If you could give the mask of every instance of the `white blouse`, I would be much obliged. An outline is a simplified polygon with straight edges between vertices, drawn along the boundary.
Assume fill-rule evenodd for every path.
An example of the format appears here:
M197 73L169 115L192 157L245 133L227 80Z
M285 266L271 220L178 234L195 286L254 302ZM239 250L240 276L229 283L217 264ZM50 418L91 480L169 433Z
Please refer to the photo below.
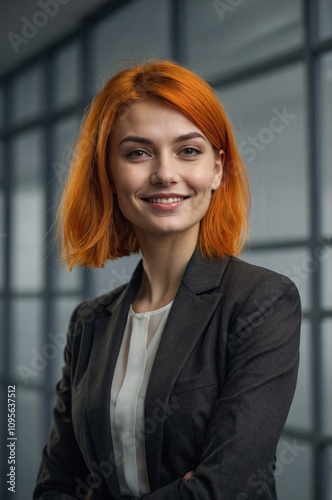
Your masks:
M110 415L112 436L118 476L122 495L132 495L137 496L150 492L147 469L145 450L144 425L144 410L146 391L152 367L166 321L173 302L171 302L165 306L152 312L136 313L130 308L120 350L115 369L111 390L111 402Z

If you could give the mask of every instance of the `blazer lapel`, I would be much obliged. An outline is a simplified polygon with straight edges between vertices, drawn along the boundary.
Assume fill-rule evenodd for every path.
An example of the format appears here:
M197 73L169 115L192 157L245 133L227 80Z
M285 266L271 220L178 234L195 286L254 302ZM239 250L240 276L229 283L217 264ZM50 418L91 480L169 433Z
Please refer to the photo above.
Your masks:
M206 261L202 259L196 251L188 265L180 287L176 296L163 333L152 370L146 396L145 410L146 414L146 420L151 428L147 434L146 451L150 485L152 490L158 488L163 429L163 423L167 418L167 412L173 410L167 407L168 399L175 382L221 299L221 293L211 293L219 284L228 261L218 259Z
M88 416L90 431L93 435L93 442L97 459L97 467L105 479L112 494L116 498L120 497L120 490L117 476L111 431L110 418L110 398L111 386L116 363L121 345L129 308L134 298L140 281L141 265L139 264L131 281L115 301L107 308L110 314L105 318L96 321L95 325L94 338L91 356L87 388Z

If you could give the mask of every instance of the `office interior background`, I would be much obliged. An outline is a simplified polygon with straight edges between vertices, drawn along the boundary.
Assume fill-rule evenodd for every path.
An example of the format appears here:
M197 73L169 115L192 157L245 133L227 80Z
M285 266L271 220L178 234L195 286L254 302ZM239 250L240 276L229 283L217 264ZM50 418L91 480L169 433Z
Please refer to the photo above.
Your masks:
M277 452L277 485L280 500L332 500L332 488L332 164L332 0L56 0L0 1L1 35L0 66L0 268L1 360L0 364L1 400L0 420L2 432L0 457L1 498L30 499L42 451L50 430L55 385L61 374L66 327L73 309L82 300L102 293L127 281L139 258L134 256L111 262L99 270L76 269L69 274L58 262L58 251L55 243L55 214L84 109L108 76L130 62L151 58L169 58L182 63L202 76L214 87L233 123L239 147L248 169L252 196L250 239L241 258L288 275L299 288L303 305L300 370L296 394ZM7 388L10 384L16 387L17 444L16 494L8 493L6 483L8 450L4 445L7 435Z

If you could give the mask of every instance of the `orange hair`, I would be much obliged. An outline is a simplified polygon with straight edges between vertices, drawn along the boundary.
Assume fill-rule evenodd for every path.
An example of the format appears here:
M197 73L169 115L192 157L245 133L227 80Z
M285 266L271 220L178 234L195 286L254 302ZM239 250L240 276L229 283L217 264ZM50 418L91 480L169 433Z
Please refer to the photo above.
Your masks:
M224 149L225 157L223 178L220 187L213 193L208 210L201 222L198 243L201 254L207 257L237 255L241 250L247 236L248 216L250 200L247 176L245 168L236 146L231 125L222 106L210 86L194 73L173 62L161 60L151 61L122 70L110 79L93 100L89 109L78 140L67 183L58 214L58 220L62 243L63 257L70 269L76 265L95 267L102 267L108 259L113 259L139 252L138 242L131 225L121 213L111 187L109 160L109 145L111 133L120 108L135 101L150 97L155 97L173 105L186 115L205 135L217 150Z

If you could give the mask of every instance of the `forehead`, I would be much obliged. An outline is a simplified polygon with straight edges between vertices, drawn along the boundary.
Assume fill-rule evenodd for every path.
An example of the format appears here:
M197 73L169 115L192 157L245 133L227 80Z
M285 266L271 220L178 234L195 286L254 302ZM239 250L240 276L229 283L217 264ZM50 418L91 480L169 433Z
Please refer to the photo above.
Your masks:
M112 133L116 135L127 133L132 133L144 130L148 133L152 133L157 131L157 127L160 129L172 129L175 134L178 131L198 131L203 135L202 131L178 108L157 98L149 98L126 105L119 113L115 121Z

